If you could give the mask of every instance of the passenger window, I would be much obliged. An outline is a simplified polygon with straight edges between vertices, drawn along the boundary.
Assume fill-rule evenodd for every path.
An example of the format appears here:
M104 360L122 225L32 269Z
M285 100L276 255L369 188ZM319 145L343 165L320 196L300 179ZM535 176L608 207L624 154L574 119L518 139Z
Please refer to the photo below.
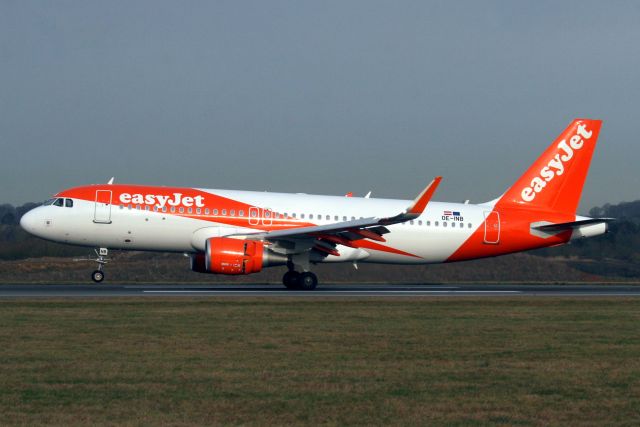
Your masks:
M179 213L184 213L184 207L180 207L179 209ZM173 207L172 210L173 212Z
M352 216L351 219L353 221L355 221L355 216Z
M239 211L239 216L242 217L244 217L244 211L242 210Z
M326 219L328 222L331 218L330 215L326 215Z
M154 211L157 212L158 212L159 209L157 205L155 206L154 207ZM122 205L121 208L123 207Z
M197 214L201 214L201 208L197 208L196 211Z
M421 221L423 220L419 220L418 223L419 226L421 226L423 222Z
M60 199L56 199L54 203L53 201L53 205L58 207L62 207L63 205L63 199L59 198Z
M119 209L122 210L124 209L124 205L119 205ZM157 211L157 206L156 209Z
M427 227L428 226L432 225L431 224L429 220L427 221L426 222Z
M468 228L472 228L472 224L470 223L468 223Z
M171 212L174 213L176 212L176 209L173 205L170 209Z
M266 218L270 218L271 216L271 212L267 210L264 211L264 215Z
M205 215L210 215L210 210L209 208L205 208Z
M147 205L145 205L145 211L149 211L150 209L151 208Z
M222 212L221 212L223 216L226 216L227 215L227 211L226 209L222 209Z
M297 216L297 214L295 213L293 213L292 216L295 220Z
M231 210L230 211L230 216L235 216L235 210L233 209Z
M414 225L414 220L411 220L410 223L412 225Z
M300 218L301 216L301 219L303 219L305 218L305 214L303 214L305 213L301 214Z
M339 216L337 215L334 216L334 221L339 221Z
M347 221L347 216L343 216L343 221Z
M73 206L73 200L71 199L65 199L65 206L69 208L72 208Z
M434 224L434 226L438 227L439 225L439 221L435 221Z
M218 213L218 209L214 209L213 211L213 215L216 215L217 216L219 212Z
M193 211L191 207L188 208L188 213L191 214L192 214Z
M162 212L167 212L167 207L165 206L162 207Z
M460 228L463 228L464 226L464 225L461 221L459 224Z
M314 215L313 217L313 214L310 214L309 217L309 219L313 219Z
M443 227L447 227L448 223L447 222L443 222Z

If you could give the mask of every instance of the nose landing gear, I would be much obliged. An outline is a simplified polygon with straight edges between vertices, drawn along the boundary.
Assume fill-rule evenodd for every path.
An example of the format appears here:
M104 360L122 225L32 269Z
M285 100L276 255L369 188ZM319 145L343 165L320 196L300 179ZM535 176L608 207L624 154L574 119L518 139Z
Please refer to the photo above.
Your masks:
M92 279L95 283L99 283L103 281L104 279L104 273L100 270L96 270L91 274Z
M103 269L104 265L108 263L108 259L106 257L108 254L108 248L100 248L98 251L96 248L95 252L97 257L95 260L98 264L97 270L93 271L91 275L92 280L96 283L99 283L103 281L105 276Z

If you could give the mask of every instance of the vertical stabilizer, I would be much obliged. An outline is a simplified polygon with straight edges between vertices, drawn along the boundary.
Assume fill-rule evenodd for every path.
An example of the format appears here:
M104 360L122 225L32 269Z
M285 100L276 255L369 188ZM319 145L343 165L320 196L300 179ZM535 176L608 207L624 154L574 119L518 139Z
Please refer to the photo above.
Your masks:
M524 207L572 214L576 212L600 130L602 122L598 120L584 119L575 119L501 198L499 204L504 205L514 204Z

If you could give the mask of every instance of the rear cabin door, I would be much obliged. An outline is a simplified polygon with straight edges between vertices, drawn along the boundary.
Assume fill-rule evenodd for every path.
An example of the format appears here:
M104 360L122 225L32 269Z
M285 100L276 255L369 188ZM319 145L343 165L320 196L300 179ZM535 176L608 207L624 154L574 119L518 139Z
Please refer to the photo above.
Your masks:
M111 215L112 195L112 191L108 190L97 190L96 193L94 213L94 222L107 224L111 223Z
M500 234L500 219L498 211L485 211L484 214L485 219L484 226L485 224L484 235L484 244L499 244Z

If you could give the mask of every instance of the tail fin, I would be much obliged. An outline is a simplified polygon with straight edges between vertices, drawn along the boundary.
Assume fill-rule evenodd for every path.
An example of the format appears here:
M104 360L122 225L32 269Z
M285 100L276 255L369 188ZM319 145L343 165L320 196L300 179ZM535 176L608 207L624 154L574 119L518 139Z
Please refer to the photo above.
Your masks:
M501 204L515 204L520 206L566 213L576 213L582 191L601 126L602 120L575 119L533 164L500 199Z

